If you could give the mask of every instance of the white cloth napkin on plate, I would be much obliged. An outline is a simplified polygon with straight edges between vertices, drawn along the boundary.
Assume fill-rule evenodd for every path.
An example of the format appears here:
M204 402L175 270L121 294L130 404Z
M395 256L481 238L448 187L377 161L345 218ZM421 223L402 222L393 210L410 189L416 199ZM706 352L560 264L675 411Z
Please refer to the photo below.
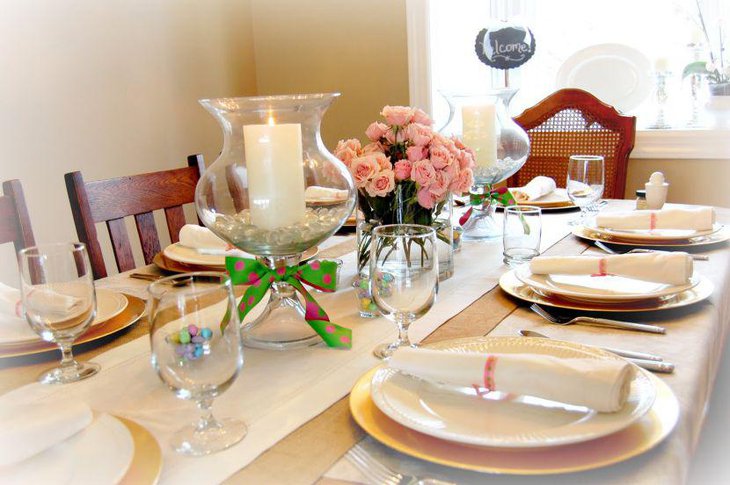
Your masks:
M348 196L348 192L347 190L316 186L308 186L305 191L305 199L310 202L327 201L327 202L334 201L342 201L346 200Z
M712 229L715 222L715 210L710 207L698 207L696 208L673 208L658 210L640 210L613 212L601 212L596 217L596 225L601 228L605 228L617 230L645 230L658 229L691 230L703 231Z
M682 285L688 283L693 274L693 261L690 255L684 252L673 252L671 253L644 253L602 256L603 257L585 256L542 256L534 258L530 261L530 270L533 274L544 275L556 274L567 275L613 275L631 278L639 280L672 285Z
M23 314L20 291L0 282L0 343L31 339L39 337L30 327ZM61 314L72 313L77 305L81 303L80 299L70 296L61 294L49 288L39 287L29 293L28 298L30 303L36 310Z
M426 380L466 387L476 386L507 393L531 396L572 405L584 406L600 412L615 412L623 408L630 391L630 385L633 375L633 367L626 361L583 358L559 358L545 355L527 354L496 354L462 353L425 349L401 348L396 351L389 360L389 367ZM487 373L487 359L491 359L491 371Z
M69 400L48 402L36 404L24 404L4 402L0 405L0 459L0 468L23 461L67 439L87 427L92 422L92 412L88 405L80 401Z
M179 235L179 243L184 246L195 249L214 250L226 251L229 247L229 244L217 236L208 228L192 224L186 224L181 229Z
M554 179L544 176L538 176L534 178L523 187L511 189L511 193L517 202L527 202L537 200L553 192L556 188L556 183Z

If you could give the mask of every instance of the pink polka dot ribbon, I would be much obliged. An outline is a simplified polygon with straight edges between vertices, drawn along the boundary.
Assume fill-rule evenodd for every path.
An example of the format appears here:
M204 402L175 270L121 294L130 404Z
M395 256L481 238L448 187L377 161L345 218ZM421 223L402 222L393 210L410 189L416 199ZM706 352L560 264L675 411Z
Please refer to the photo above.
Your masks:
M226 257L226 268L230 275L233 284L239 284L250 285L245 292L238 305L238 312L241 320L261 301L272 284L276 281L288 282L303 297L305 304L305 320L312 327L328 346L335 348L352 348L352 334L351 330L331 322L325 310L321 307L304 286L310 286L326 292L333 292L336 288L336 277L337 265L334 261L321 260L304 263L298 265L271 269L254 259L230 257Z
M497 357L494 355L488 355L487 359L486 359L484 368L483 385L484 388L490 391L494 391L496 389L495 378L495 370L497 362Z

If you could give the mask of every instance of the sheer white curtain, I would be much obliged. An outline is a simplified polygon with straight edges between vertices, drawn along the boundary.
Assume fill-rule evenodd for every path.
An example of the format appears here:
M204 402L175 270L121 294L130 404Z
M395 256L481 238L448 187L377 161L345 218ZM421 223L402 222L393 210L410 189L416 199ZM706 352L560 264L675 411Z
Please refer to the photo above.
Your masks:
M438 126L444 120L448 112L439 90L468 92L503 84L503 73L487 67L478 60L474 52L476 34L494 18L521 21L532 29L537 43L535 56L519 69L510 71L510 85L521 88L512 105L514 115L556 90L556 75L563 62L575 52L588 46L605 43L626 44L639 50L653 63L660 59L667 63L674 74L669 84L671 110L675 117L680 117L689 110L689 86L681 81L681 69L697 54L687 45L705 40L700 34L695 0L612 0L608 1L560 0L432 0L423 4L429 15L429 39L431 107ZM719 41L720 23L722 19L730 20L730 0L700 0L708 29L716 52ZM649 98L632 113L647 119L652 112L653 97Z

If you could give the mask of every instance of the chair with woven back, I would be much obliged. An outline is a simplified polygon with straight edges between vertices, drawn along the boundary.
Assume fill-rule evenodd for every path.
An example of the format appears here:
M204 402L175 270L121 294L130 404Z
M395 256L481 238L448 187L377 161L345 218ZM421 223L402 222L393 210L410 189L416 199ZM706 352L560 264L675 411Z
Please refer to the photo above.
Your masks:
M145 264L150 264L161 249L153 211L164 210L169 236L172 243L178 242L180 229L186 224L183 205L194 202L196 185L204 168L203 156L198 154L187 156L188 166L183 168L89 182L85 182L79 171L65 174L65 180L78 237L87 247L95 279L108 276L95 225L102 222L106 223L111 241L117 268L120 272L136 268L131 245L125 223L125 217L134 216Z
M513 119L527 132L531 144L529 156L525 164L508 182L510 187L522 186L538 175L553 177L559 187L565 187L569 157L580 154L604 156L605 174L604 198L623 199L624 195L629 155L634 146L636 117L622 115L614 108L585 91L577 89L560 89Z
M2 186L3 194L0 198L0 244L13 242L16 251L35 245L35 241L25 200L21 183L16 179L3 182Z

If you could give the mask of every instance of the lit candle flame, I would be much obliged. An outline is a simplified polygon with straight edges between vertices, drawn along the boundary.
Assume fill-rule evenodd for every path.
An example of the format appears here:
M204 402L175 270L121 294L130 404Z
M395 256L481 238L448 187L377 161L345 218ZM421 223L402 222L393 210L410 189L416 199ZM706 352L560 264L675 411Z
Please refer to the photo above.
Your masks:
M268 121L268 125L270 126L274 126L275 124L274 118L272 112L269 113Z

